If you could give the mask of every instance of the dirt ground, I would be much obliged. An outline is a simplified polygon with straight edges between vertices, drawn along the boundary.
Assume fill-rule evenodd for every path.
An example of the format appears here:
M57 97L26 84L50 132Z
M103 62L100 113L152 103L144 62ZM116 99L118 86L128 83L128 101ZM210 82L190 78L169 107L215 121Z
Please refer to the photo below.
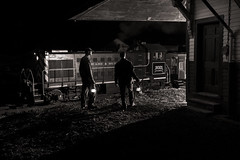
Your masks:
M2 109L0 113L0 159L79 159L84 156L95 158L110 158L115 154L115 158L142 157L163 156L167 159L191 158L194 159L206 159L206 152L215 158L228 155L233 155L237 153L239 147L240 131L239 125L225 121L220 118L206 116L196 112L191 111L185 102L185 89L181 88L177 89L173 88L167 89L147 89L141 94L137 94L135 100L136 106L124 111L120 109L120 98L119 94L98 95L96 103L97 108L93 110L80 109L80 101L75 101L63 102L59 101L43 106L36 106L29 108L25 107L12 109Z

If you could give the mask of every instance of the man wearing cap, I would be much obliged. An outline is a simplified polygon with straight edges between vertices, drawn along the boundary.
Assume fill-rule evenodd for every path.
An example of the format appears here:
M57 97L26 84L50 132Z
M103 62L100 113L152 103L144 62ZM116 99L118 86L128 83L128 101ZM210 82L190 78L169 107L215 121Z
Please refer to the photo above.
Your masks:
M92 57L93 50L90 48L86 48L85 51L85 56L82 57L80 62L79 71L82 81L81 101L81 107L84 108L85 108L86 98L88 95L88 108L91 109L95 108L94 104L96 95L96 91L95 82L93 76L92 69L90 61L91 55Z

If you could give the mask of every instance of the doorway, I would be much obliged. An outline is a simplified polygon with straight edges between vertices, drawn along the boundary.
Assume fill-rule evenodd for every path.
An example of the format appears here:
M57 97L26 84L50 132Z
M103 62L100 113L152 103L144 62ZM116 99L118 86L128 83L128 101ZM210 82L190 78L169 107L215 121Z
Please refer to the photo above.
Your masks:
M221 81L220 70L221 59L222 37L223 29L222 27L218 21L213 21L209 22L199 23L197 25L197 80L197 88L198 92L207 92L217 94L219 94Z

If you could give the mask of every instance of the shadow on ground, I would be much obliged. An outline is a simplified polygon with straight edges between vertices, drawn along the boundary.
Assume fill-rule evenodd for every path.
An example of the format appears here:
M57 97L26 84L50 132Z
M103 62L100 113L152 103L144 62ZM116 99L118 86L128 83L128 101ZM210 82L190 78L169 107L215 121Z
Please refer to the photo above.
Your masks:
M83 140L72 147L52 155L42 157L42 159L82 159L83 157L90 158L108 158L115 159L130 158L165 159L189 159L193 160L208 159L230 159L236 156L239 156L240 140L240 125L219 119L189 110L188 108L180 108L164 113L159 116L143 121L128 125L96 137Z

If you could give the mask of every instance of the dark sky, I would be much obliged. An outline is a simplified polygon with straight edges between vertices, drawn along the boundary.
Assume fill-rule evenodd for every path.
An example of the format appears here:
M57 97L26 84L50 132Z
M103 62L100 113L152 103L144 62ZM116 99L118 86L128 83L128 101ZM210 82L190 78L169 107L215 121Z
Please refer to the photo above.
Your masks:
M74 1L64 1L66 2L58 1L57 2L51 1L46 2L44 1L36 1L6 2L6 4L2 5L4 18L2 20L2 31L3 35L2 40L4 40L4 49L10 50L7 48L15 49L19 51L22 50L23 52L31 49L37 47L59 47L66 42L66 38L71 37L73 29L71 28L72 24L68 19L76 14L85 10L89 7L101 1L102 0L78 0Z
M102 1L103 0L77 0L73 1L57 2L50 1L46 2L42 1L18 2L6 2L3 8L4 16L2 20L2 34L1 38L3 43L1 52L7 54L22 54L30 52L35 49L61 49L80 50L88 46L97 50L104 47L114 39L119 38L127 43L131 43L135 39L139 39L143 41L164 43L168 42L172 44L183 43L185 39L185 24L179 23L173 25L168 23L150 22L103 22L105 21L97 22L86 21L82 22L75 22L67 20L73 16Z

